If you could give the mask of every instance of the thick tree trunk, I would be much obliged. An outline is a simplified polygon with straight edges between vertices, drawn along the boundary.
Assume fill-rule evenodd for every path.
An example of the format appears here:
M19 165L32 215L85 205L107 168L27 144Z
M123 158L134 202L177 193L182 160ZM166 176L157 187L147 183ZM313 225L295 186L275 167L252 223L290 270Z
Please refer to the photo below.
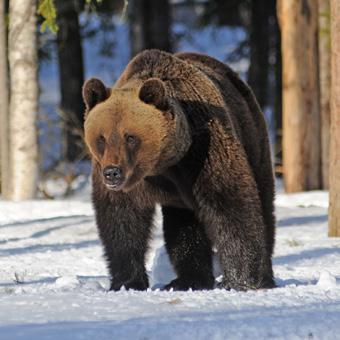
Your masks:
M83 157L84 151L83 140L82 136L84 107L82 96L82 86L84 81L83 58L79 23L77 7L78 2L74 0L62 1L64 0L56 0L59 30L57 35L58 51L59 73L60 88L61 98L60 107L64 123L66 142L66 147L65 154L67 160L72 161L78 160Z
M331 61L331 72L332 76L331 81L331 120L330 143L330 162L329 179L330 195L329 218L329 236L335 236L340 237L340 94L340 15L340 2L337 0L331 0L331 44L332 48Z
M327 189L329 188L329 153L330 131L330 89L331 75L330 71L331 67L330 32L330 0L319 0L319 68L320 90L320 104L321 126L321 160L322 182L322 188Z
M170 28L171 18L169 0L129 0L129 11L130 33L131 56L133 56L145 49L155 48L166 51L171 51L172 49Z
M18 200L31 199L36 195L38 168L38 151L36 122L38 107L37 51L36 36L36 0L11 0L9 12L10 17L9 30L9 59L11 87L10 108L10 124L9 128L10 138L10 165L11 191L8 196L13 200Z
M250 66L248 72L248 83L253 90L258 101L262 109L267 105L269 62L269 25L270 7L268 4L268 0L253 0L251 8L250 46Z
M1 181L0 180L2 197L7 198L10 191L9 188L10 175L8 170L9 162L9 152L8 129L9 124L8 103L8 76L7 71L8 67L7 62L7 33L5 18L5 0L0 0L0 118L0 159L1 169L0 167Z
M293 192L320 188L321 175L320 134L318 71L318 46L317 42L318 32L318 11L317 0L279 0L278 5L278 11L281 28L283 73L283 165L285 188L287 192Z

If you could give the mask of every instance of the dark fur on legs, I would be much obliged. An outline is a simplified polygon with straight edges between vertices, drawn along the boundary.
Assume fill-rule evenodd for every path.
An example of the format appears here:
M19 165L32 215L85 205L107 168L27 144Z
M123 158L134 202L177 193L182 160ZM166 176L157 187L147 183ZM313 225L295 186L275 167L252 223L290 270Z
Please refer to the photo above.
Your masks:
M163 223L165 243L170 259L178 277L167 285L166 284L165 289L186 290L190 288L194 290L208 289L212 289L214 285L214 279L212 271L212 255L211 244L206 235L202 225L195 216L193 211L171 207L162 206L163 218Z
M209 162L206 162L201 177L197 179L194 189L194 194L197 202L200 219L205 223L208 235L216 247L224 277L221 286L227 289L245 290L249 289L270 288L275 286L272 276L271 257L267 241L266 227L262 213L261 201L256 183L242 146L231 135L227 138L216 138L212 136ZM221 157L212 150L222 148L226 151L225 157ZM220 130L217 124L212 122L211 127L215 132ZM216 169L224 169L224 176L219 175ZM239 173L243 173L240 179Z
M145 268L145 255L148 248L154 211L153 208L139 208L129 195L113 193L106 190L99 189L102 185L100 176L96 175L93 178L94 183L92 198L94 203L97 226L107 260L109 271L111 275L111 285L110 289L117 291L123 286L127 289L145 290L149 287L148 279Z

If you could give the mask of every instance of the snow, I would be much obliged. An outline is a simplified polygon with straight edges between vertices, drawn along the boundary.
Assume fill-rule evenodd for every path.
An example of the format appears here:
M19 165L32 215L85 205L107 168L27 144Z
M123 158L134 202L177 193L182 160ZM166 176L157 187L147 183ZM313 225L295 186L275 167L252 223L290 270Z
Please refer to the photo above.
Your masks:
M330 290L334 288L336 288L337 282L336 283L336 278L332 275L326 270L321 272L320 277L317 284L320 287L326 290Z
M156 227L151 249L148 255L147 266L152 288L145 292L127 291L111 292L107 291L109 283L100 243L96 231L91 204L86 193L68 200L50 201L43 200L19 203L0 201L0 339L197 339L262 339L267 338L290 339L339 339L340 328L340 238L327 238L327 214L328 192L310 192L298 194L278 194L276 201L278 223L274 262L274 270L278 289L240 292L215 289L210 291L166 292L161 290L162 285L174 277L163 243L160 227L161 217L158 210L155 220Z

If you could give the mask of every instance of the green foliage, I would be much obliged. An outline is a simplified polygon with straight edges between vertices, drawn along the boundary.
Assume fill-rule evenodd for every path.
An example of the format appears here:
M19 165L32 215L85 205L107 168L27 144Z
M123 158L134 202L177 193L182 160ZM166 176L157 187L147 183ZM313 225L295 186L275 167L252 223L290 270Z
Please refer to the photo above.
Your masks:
M58 27L56 23L56 18L57 14L54 2L53 0L39 0L38 13L40 15L45 19L41 25L40 30L41 32L45 32L47 27L51 32L55 33L58 31Z
M51 32L56 33L58 30L58 26L56 22L57 15L57 11L54 2L54 0L39 0L38 8L37 13L42 16L44 20L41 25L40 30L42 33L46 31L47 27ZM93 5L95 9L95 4L102 4L103 0L85 0L85 2L88 6L92 7ZM128 0L124 0L124 4L122 12L122 17L124 17L125 16L128 4ZM69 0L64 0L67 1L71 1Z

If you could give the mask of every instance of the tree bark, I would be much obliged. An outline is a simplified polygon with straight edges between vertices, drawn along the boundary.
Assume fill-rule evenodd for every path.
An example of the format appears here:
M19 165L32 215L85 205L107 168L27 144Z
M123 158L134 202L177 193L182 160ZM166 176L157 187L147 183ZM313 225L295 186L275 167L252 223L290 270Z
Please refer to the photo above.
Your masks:
M129 11L130 33L130 37L131 55L132 57L144 49L149 49L154 48L166 51L171 52L172 48L170 28L171 24L171 9L169 4L169 0L129 0Z
M275 6L272 27L272 32L274 40L273 43L273 52L275 60L274 70L275 78L275 87L274 110L275 132L275 146L274 150L275 160L278 167L275 169L282 175L282 67L281 44L281 35L275 10L277 1L275 1L274 8Z
M318 32L318 11L317 0L279 0L278 5L278 12L281 29L283 73L283 166L285 190L291 192L316 189L320 188L321 177L320 134L318 63L318 46L317 42Z
M129 26L130 53L131 57L133 57L141 51L145 49L144 36L144 30L142 16L142 0L129 0L128 8Z
M251 17L250 40L250 66L248 72L248 82L254 93L262 109L267 105L268 82L269 64L269 25L270 7L268 4L268 0L253 0L251 3Z
M1 137L0 142L0 162L1 166L0 170L1 178L1 191L3 198L7 199L9 191L9 182L10 180L8 168L9 164L9 152L8 129L9 124L8 103L8 78L7 47L7 32L5 18L5 0L1 0L0 3L0 118L0 133Z
M38 107L37 51L36 34L36 0L11 0L9 11L10 18L9 29L9 64L11 85L10 106L10 123L9 127L10 139L10 166L9 168L11 181L9 197L13 200L20 200L31 199L36 195L38 168L38 151L36 122Z
M59 30L57 35L60 91L61 95L60 109L64 120L64 126L66 141L65 154L67 161L73 161L78 160L83 157L84 151L83 138L82 138L84 107L82 96L82 86L84 82L83 59L80 31L77 7L78 2L74 0L57 0L56 3Z
M330 132L330 88L331 76L330 69L331 71L330 30L330 0L318 0L319 8L319 68L320 90L320 105L321 127L321 160L322 182L322 188L327 189L329 188L329 154Z
M330 189L329 222L329 236L333 236L340 237L340 95L339 97L340 91L340 2L337 0L331 0L331 44L332 48L331 61L331 119L330 142L330 154L329 185Z

